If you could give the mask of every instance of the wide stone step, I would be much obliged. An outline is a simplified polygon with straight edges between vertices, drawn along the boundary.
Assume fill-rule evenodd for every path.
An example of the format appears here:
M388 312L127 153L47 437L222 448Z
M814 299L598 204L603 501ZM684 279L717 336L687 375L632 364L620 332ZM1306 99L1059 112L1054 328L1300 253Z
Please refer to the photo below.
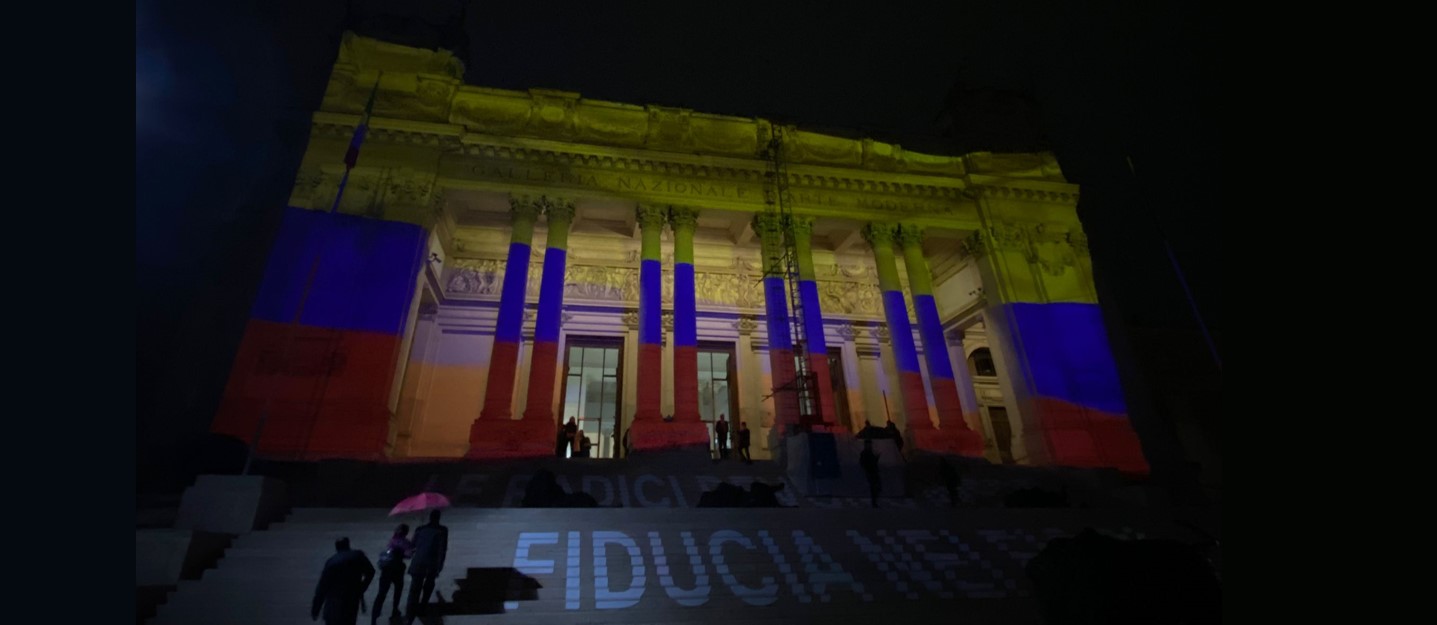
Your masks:
M657 609L630 608L626 609L573 611L540 609L524 604L510 610L500 608L493 613L467 615L443 614L444 625L464 625L490 623L577 625L660 625L674 623L709 623L737 621L759 625L789 625L795 623L823 623L827 625L870 625L874 623L899 622L916 625L930 623L1001 623L1007 625L1040 625L1042 621L1032 606L1010 602L948 602L914 601L912 605L889 603L874 605L847 603L814 604L786 607L769 606L759 607L746 606L740 618L731 606L676 607ZM308 607L304 605L300 612L257 609L223 614L200 610L184 615L192 620L171 619L166 615L151 621L157 625L180 625L184 623L207 623L215 625L235 625L259 623L278 625L314 625L308 615ZM387 608L379 623L389 623ZM368 623L368 615L360 615L360 623Z
M435 587L457 612L444 615L446 625L486 622L583 623L675 623L716 621L862 623L899 618L912 622L1035 623L1030 588L1022 567L1049 539L1094 527L1125 538L1183 533L1155 516L1108 510L846 510L841 513L810 509L490 509L461 507L446 510L442 521L451 529L447 564ZM315 582L336 538L342 535L374 558L397 522L381 509L300 509L268 530L241 536L217 567L198 581L183 583L160 610L153 623L306 623ZM377 579L365 596L371 604L377 592Z

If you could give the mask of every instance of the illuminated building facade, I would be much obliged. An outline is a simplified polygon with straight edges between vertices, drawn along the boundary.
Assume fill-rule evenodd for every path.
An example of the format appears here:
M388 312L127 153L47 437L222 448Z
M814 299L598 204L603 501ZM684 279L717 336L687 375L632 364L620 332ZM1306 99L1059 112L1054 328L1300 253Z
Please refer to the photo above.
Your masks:
M807 346L822 429L845 433L892 419L916 448L1024 463L1147 469L1130 424L1099 312L1084 235L1076 215L1077 193L1049 154L926 155L888 144L782 129L793 218L767 210L763 150L774 130L769 121L582 99L578 94L540 89L518 92L465 85L455 56L346 35L308 148L213 429L249 442L260 431L260 454L270 457L386 460L541 456L555 453L556 424L574 416L599 458L636 450L705 444L720 414L753 430L753 457L771 457L773 442L801 413L792 386L796 341ZM788 287L770 264L788 235L796 246L802 319L788 324ZM345 154L371 93L377 94L358 164L339 194Z

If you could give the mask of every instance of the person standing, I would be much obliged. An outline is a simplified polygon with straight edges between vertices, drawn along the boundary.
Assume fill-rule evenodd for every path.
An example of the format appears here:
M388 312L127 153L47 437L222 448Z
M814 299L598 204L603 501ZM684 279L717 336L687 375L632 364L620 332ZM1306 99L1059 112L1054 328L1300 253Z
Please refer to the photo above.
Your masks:
M566 455L572 457L577 449L578 426L575 417L571 416L568 420L564 427L564 442Z
M586 433L582 429L578 429L576 437L572 457L577 458L587 458L591 443Z
M878 508L877 499L880 489L880 479L878 463L878 455L872 450L872 440L864 440L864 448L860 455L860 464L867 478L870 488L871 504L873 508Z
M322 611L326 625L355 625L365 593L374 576L375 569L365 554L359 550L351 550L348 537L335 541L336 553L327 560L322 570L312 603L311 614L313 620L318 620Z
M443 568L447 553L448 529L439 523L441 515L438 509L431 511L429 522L415 530L413 556L409 568L411 583L406 610L407 621L411 623L416 619L418 606L429 602L434 589L436 579Z
M729 452L729 427L724 414L720 414L718 419L714 427L719 455L719 459L724 460L728 458Z
M378 566L380 578L378 594L373 604L371 623L378 623L389 588L393 586L392 616L396 618L400 616L400 604L404 586L404 575L406 571L405 559L413 554L414 546L408 537L409 528L408 524L399 524L385 549L378 557Z
M959 503L959 491L962 480L961 475L957 469L949 462L947 458L940 458L940 473L949 497L951 506L956 508Z
M740 456L747 464L752 464L749 448L751 441L751 432L748 428L746 422L741 420L739 423L738 436L738 448Z

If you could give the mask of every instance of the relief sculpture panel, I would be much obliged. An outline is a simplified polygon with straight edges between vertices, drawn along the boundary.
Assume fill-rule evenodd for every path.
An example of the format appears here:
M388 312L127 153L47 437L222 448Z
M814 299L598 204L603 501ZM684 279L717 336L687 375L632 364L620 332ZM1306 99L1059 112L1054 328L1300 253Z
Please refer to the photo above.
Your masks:
M565 300L616 302L638 305L638 269L630 267L583 265L566 266L564 292ZM696 303L702 307L728 307L750 310L764 310L764 297L760 274L698 271L695 275ZM817 281L821 308L825 314L878 318L883 315L877 282L840 279ZM445 278L445 292L452 296L498 297L503 289L504 261L485 259L461 259L449 270ZM542 279L542 263L531 263L529 270L528 297L538 297ZM673 274L666 270L662 280L662 297L665 307L671 307L673 299ZM851 271L831 270L834 276L866 277L868 272L854 267Z

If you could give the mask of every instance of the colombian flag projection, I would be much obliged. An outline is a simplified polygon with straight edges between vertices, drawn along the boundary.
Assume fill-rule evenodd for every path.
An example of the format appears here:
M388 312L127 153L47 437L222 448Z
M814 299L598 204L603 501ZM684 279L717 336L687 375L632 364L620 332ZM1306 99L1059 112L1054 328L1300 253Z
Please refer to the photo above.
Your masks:
M426 232L418 225L289 208L278 234L212 430L249 442L255 434L260 413L269 407L258 451L279 456L370 458L382 457L390 423L388 403L405 324L422 264ZM299 324L291 324L299 311Z
M1055 465L1114 467L1127 472L1146 473L1148 469L1139 441L1129 421L1121 387L1098 305L1075 303L1033 304L1018 303L1004 305L1004 315L1030 373L1030 396L1036 420Z

